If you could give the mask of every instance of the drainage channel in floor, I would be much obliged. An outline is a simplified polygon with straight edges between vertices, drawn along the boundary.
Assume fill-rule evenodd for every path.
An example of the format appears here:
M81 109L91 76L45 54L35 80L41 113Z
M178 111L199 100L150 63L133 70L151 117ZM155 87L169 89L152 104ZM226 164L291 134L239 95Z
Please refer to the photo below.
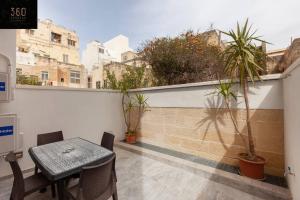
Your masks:
M154 151L161 153L179 158L193 162L204 165L208 166L228 172L236 174L240 174L239 173L238 167L222 163L218 163L218 162L189 154L180 152L173 150L153 145L141 142L136 142L138 143L132 144L132 145L140 147ZM287 188L287 184L285 179L284 178L266 174L266 179L263 181L265 182L282 187Z

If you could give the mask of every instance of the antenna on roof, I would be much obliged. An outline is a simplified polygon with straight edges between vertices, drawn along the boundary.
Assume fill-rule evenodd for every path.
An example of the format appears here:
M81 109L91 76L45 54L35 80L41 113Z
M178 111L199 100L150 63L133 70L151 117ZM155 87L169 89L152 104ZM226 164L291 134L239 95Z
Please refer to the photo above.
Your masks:
M214 29L214 24L215 23L211 22L209 27L208 30L209 31L215 30Z

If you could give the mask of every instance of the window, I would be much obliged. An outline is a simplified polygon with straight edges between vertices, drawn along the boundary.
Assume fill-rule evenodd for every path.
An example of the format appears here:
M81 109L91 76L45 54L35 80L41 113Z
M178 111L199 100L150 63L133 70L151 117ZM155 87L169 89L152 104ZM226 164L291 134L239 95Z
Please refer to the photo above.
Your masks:
M27 53L29 51L25 51L27 50L23 47L18 47L18 51L20 52Z
M25 29L25 33L32 36L33 34L34 36L34 30L30 29Z
M88 88L92 88L92 78L90 77L88 77Z
M63 79L62 77L60 82L64 83L62 82L64 82L64 77Z
M18 75L22 75L22 68L16 68L16 74Z
M104 88L107 88L107 80L104 80Z
M47 81L49 77L48 76L48 72L46 71L42 71L41 74L41 78L43 81Z
M80 84L80 71L71 71L70 74L70 82L73 83Z
M75 47L76 43L74 40L68 39L68 46L72 46Z
M104 49L103 48L99 48L99 53L104 54Z
M64 63L68 63L68 55L67 54L63 54L63 61Z
M101 89L101 81L97 81L96 84L96 89Z
M61 43L61 35L53 32L51 32L51 41L57 43Z

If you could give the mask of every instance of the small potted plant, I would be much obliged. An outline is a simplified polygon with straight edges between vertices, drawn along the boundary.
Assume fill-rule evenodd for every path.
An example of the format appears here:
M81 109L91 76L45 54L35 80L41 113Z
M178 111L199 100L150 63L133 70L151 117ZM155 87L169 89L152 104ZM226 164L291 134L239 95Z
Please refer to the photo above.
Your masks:
M146 110L147 104L147 99L143 94L137 93L133 96L130 96L126 91L124 94L123 92L122 105L125 123L127 128L127 130L125 134L127 143L136 143L136 136L138 127L139 127L142 115L148 110ZM134 109L135 109L137 117L136 115L136 120L135 124L133 124L133 120L131 119Z
M236 120L232 114L230 107L230 100L236 100L236 96L231 88L233 82L239 82L239 85L242 91L246 109L246 117L247 141L244 139L247 151L238 155L239 160L240 174L255 179L264 179L264 167L266 160L262 157L256 154L250 118L250 112L248 95L249 87L248 82L252 81L253 84L256 79L260 79L259 73L263 71L262 65L262 61L265 55L261 48L257 47L254 42L265 42L251 32L251 27L248 27L248 19L245 24L241 27L237 23L237 31L232 30L228 32L222 32L229 37L232 41L228 43L224 52L223 57L225 61L225 66L224 70L226 74L231 80L228 82L220 82L218 89L218 93L223 97L227 108L228 108L231 118L237 133L241 134L237 126Z

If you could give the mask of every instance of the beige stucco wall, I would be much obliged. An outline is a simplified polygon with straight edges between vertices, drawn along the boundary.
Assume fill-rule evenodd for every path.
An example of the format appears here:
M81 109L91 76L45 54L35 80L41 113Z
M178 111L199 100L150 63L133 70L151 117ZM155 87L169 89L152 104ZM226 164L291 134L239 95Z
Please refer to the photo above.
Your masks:
M139 140L148 143L199 156L224 163L234 165L238 165L237 154L245 151L243 140L242 138L247 139L245 115L245 109L240 109L234 111L240 129L243 134L242 136L237 134L231 121L229 113L224 109L190 108L151 108L146 112L142 118L139 133ZM284 168L283 141L283 111L280 109L259 109L255 110L251 110L251 121L257 153L267 159L267 163L265 169L267 173L280 176L283 176Z

